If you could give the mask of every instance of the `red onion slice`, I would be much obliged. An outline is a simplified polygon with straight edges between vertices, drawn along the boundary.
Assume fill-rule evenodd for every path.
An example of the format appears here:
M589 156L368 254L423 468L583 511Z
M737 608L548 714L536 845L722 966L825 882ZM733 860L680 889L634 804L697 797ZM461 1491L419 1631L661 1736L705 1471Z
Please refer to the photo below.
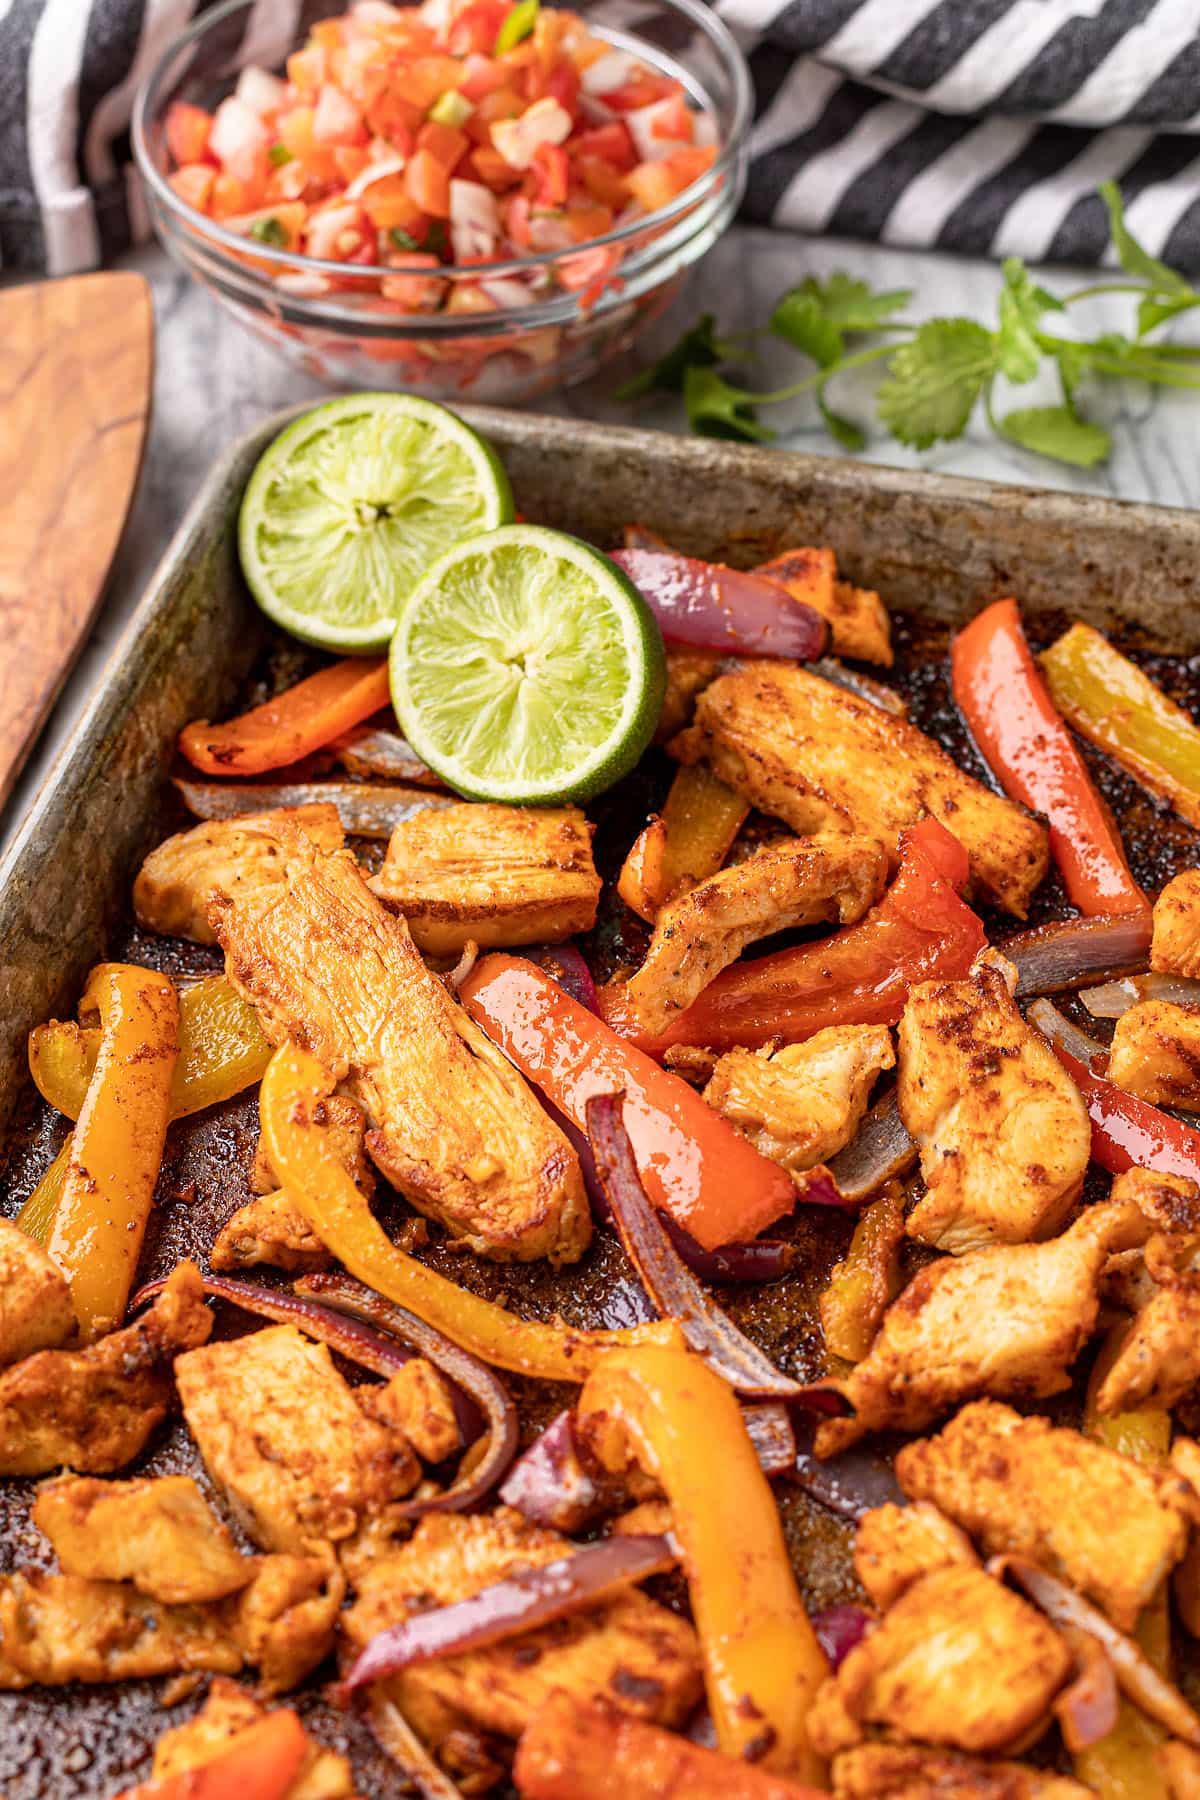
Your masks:
M383 1751L395 1762L408 1778L421 1800L465 1800L462 1791L443 1771L425 1748L391 1697L380 1691L371 1693L368 1708L368 1717L372 1732Z
M1093 1017L1116 1020L1142 1001L1153 1000L1184 1006L1200 1007L1200 980L1165 973L1151 972L1146 974L1127 977L1082 990L1078 998Z
M824 656L811 663L811 672L895 717L908 718L908 706L903 697L885 684L856 670L852 670L835 657Z
M796 1438L786 1406L780 1404L767 1403L742 1408L742 1420L764 1474L771 1480L794 1471L797 1453Z
M829 1170L843 1199L850 1202L864 1201L888 1180L904 1174L917 1159L918 1149L899 1116L896 1084L892 1084L867 1113L854 1139L830 1160Z
M713 1302L681 1260L642 1187L622 1116L622 1095L598 1095L587 1101L587 1120L598 1177L606 1195L622 1244L660 1316L677 1319L687 1341L720 1375L741 1393L770 1398L794 1397L803 1389L784 1375L733 1324Z
M857 1604L845 1603L827 1609L815 1615L812 1622L815 1633L833 1671L836 1672L847 1655L863 1638L874 1621L871 1614Z
M1135 1640L1121 1631L1100 1611L1068 1585L1036 1565L1018 1557L997 1556L988 1562L988 1572L1001 1579L1010 1575L1055 1625L1087 1632L1099 1642L1108 1657L1122 1691L1149 1716L1186 1743L1200 1747L1200 1718L1177 1688L1154 1668Z
M522 1569L460 1601L423 1611L377 1633L360 1653L342 1685L347 1693L396 1674L409 1667L483 1648L594 1607L617 1592L672 1569L678 1561L678 1551L666 1537L618 1535L582 1547L548 1564Z
M1087 1632L1071 1630L1064 1633L1076 1658L1077 1671L1071 1682L1059 1694L1051 1706L1068 1750L1076 1755L1109 1735L1116 1727L1119 1711L1119 1688L1113 1666L1100 1643Z
M770 579L658 550L631 549L612 552L613 559L636 586L656 616L665 640L713 651L811 660L821 655L828 639L828 624L816 610L793 598L783 585Z
M597 992L590 969L577 947L569 941L559 944L542 945L522 948L520 954L524 959L534 962L572 998L596 1015L599 1011Z
M1014 935L995 947L1015 964L1018 971L1017 998L1065 992L1084 986L1098 977L1145 971L1150 950L1151 918L1148 912L1130 915L1103 915L1059 921Z
M648 527L637 523L630 523L623 528L623 548L627 551L643 550L667 554L678 554L672 545Z
M797 1246L785 1240L759 1239L730 1243L708 1252L694 1240L686 1230L667 1215L657 1215L680 1257L693 1273L706 1282L727 1285L749 1282L765 1282L780 1278L791 1269L798 1256Z
M397 824L421 811L458 804L456 797L414 787L370 785L366 783L330 780L298 784L202 782L176 777L174 783L192 814L201 819L228 819L265 811L319 803L333 803L346 832L368 838L388 838Z
M1027 1017L1042 1033L1053 1046L1060 1047L1091 1071L1093 1059L1108 1057L1108 1047L1084 1033L1068 1019L1047 999L1042 998L1034 1001L1027 1010Z
M810 1434L806 1439L802 1437L795 1464L794 1476L799 1486L813 1499L837 1516L858 1521L869 1511L887 1504L903 1505L907 1503L890 1463L877 1451L863 1445L857 1446L832 1459L819 1460L814 1456Z
M441 779L422 762L405 739L395 732L365 726L354 729L338 739L333 747L340 763L351 773L364 776L377 776L386 780L422 786L442 787Z

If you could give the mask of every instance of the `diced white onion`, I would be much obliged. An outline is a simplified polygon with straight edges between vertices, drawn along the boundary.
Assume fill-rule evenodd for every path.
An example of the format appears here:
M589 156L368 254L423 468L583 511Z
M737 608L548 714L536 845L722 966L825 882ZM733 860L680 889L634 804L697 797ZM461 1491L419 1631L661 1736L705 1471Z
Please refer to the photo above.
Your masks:
M675 110L678 102L673 98L667 98L624 114L624 120L631 135L640 160L647 163L663 160L677 150L688 146L690 140L654 136L653 127L655 122L667 112Z
M344 198L349 201L357 199L376 182L389 176L403 172L406 165L406 158L394 155L386 160L368 163L348 185L344 193Z
M543 145L557 146L565 142L572 129L571 115L551 96L534 102L519 118L493 122L491 142L511 168L523 171L532 165L537 149Z
M500 236L501 225L496 195L481 183L453 178L449 184L450 232L456 261L464 262L493 256Z
M530 303L529 289L520 277L497 277L484 280L479 283L482 290L498 307L505 308L521 307Z
M637 59L630 53L615 49L607 52L590 64L584 71L581 78L582 93L592 96L598 96L618 89L630 79L639 66Z
M235 91L236 98L258 116L275 111L284 104L287 94L286 83L258 66L249 66L241 71Z

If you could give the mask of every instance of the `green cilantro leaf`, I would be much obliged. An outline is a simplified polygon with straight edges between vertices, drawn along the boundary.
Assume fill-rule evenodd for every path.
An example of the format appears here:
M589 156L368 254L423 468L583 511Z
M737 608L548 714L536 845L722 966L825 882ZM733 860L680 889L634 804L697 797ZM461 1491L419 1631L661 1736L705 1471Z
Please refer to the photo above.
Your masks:
M850 276L843 271L836 271L824 282L810 276L784 296L777 308L775 318L795 295L815 300L830 323L842 332L865 332L874 330L907 305L912 297L911 290L893 290L874 294L866 283ZM772 329L776 328L773 316Z
M845 342L842 332L825 311L817 295L798 288L786 294L773 311L770 323L771 332L789 343L823 367L828 367L841 359L845 351Z
M494 54L499 56L513 49L533 32L540 8L538 0L517 0L500 27L495 40Z
M1033 380L1041 364L1044 346L1039 339L1037 327L1041 314L1048 310L1063 310L1061 301L1034 282L1023 262L1017 258L1007 258L1002 267L1003 281L998 310L997 355L1001 371L1011 382L1019 384Z
M877 393L878 417L900 441L921 449L962 434L983 386L996 372L997 356L994 336L978 323L965 319L934 319L920 326L911 340L899 346L887 361L887 374Z
M1082 468L1090 467L1105 459L1111 447L1111 435L1100 426L1079 418L1068 405L1025 408L1010 412L998 421L998 428L1006 438L1036 453Z
M637 398L654 391L682 392L686 371L693 367L712 367L720 363L741 360L737 347L715 336L715 320L713 314L705 314L656 362L617 389L616 398L623 401Z
M1055 346L1055 354L1065 402L1072 407L1079 382L1090 370L1092 358L1089 346L1062 341Z
M249 235L260 243L275 247L285 247L289 241L286 229L277 217L272 215L254 221L249 227Z
M1147 281L1156 293L1169 295L1193 293L1190 285L1183 277L1149 254L1134 238L1125 224L1123 201L1118 184L1110 180L1100 183L1099 192L1108 210L1111 236L1122 270Z
M396 226L389 229L388 235L391 242L398 249L409 251L417 251L420 247L418 240L402 227Z
M1172 298L1158 298L1146 297L1139 302L1137 313L1138 336L1143 337L1163 323L1200 305L1200 294L1192 292Z
M268 160L271 165L277 167L283 166L293 161L293 155L282 142L278 142L271 145L267 152Z
M823 385L817 389L816 397L822 418L829 433L842 447L851 452L861 452L867 445L866 434L857 424L834 411L829 405Z
M712 368L692 365L686 369L683 379L683 391L689 424L699 435L767 442L776 434L758 423L754 408L758 397L751 391L735 387L727 382Z

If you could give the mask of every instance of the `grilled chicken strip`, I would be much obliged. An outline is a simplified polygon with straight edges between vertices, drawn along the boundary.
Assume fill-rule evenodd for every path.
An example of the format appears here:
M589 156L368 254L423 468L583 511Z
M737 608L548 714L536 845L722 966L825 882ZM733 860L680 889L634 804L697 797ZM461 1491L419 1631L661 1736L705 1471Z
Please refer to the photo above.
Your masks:
M177 1358L175 1373L185 1418L207 1468L246 1530L265 1549L300 1552L314 1539L338 1541L352 1536L363 1517L407 1495L420 1479L421 1469L404 1435L372 1418L334 1366L327 1347L307 1340L293 1326L277 1326L231 1341L214 1343Z
M162 1293L134 1324L112 1333L81 1350L42 1350L0 1373L0 1476L37 1476L67 1466L84 1473L112 1473L135 1459L173 1403L172 1360L180 1353L206 1343L213 1325L197 1270L188 1262L177 1266Z
M927 1191L908 1218L908 1235L954 1255L994 1242L1014 1244L1048 1236L1059 1228L1078 1196L1090 1158L1091 1128L1081 1096L1043 1038L1024 1021L1011 993L1016 971L1001 959L980 959L969 976L959 981L921 983L911 988L899 1029L898 1107L903 1122L920 1147L921 1168Z
M1007 1406L983 1399L965 1407L936 1437L906 1444L896 1456L896 1475L909 1498L928 1500L968 1532L986 1554L1012 1554L1043 1564L1094 1600L1122 1630L1128 1630L1187 1548L1190 1523L1197 1518L1197 1497L1184 1478L1168 1469L1149 1468L1071 1429L1053 1427L1045 1418L1023 1417Z
M1134 1005L1116 1022L1107 1070L1108 1079L1129 1092L1156 1105L1200 1111L1200 1010L1162 1001L1147 1000Z
M29 1570L0 1577L0 1690L39 1685L115 1682L187 1671L238 1672L244 1659L230 1632L225 1611L221 1607L169 1606L143 1595L131 1583L89 1580L78 1576Z
M1150 964L1153 970L1194 978L1200 976L1200 868L1181 872L1165 886L1154 904Z
M1058 1393L1071 1385L1067 1371L1096 1327L1101 1275L1110 1253L1143 1243L1150 1229L1139 1209L1129 1202L1112 1201L1088 1207L1062 1237L1042 1244L989 1247L955 1258L941 1258L919 1271L889 1309L868 1354L846 1377L830 1384L853 1402L855 1416L822 1421L815 1438L818 1455L832 1456L872 1430L920 1430L962 1401L989 1394L1032 1400Z
M978 1759L913 1745L869 1743L836 1755L832 1766L833 1791L838 1800L942 1800L1093 1800L1093 1790L1054 1772L1014 1762Z
M183 1724L164 1733L155 1744L152 1778L158 1784L201 1768L224 1755L232 1739L267 1716L268 1710L247 1688L221 1675L212 1680L204 1707ZM352 1772L347 1759L310 1739L306 1759L298 1777L290 1785L284 1800L355 1800Z
M781 930L824 923L849 924L860 918L884 891L888 862L882 846L873 838L832 834L805 840L778 839L737 864L719 871L660 909L644 963L624 988L629 1005L642 1029L653 1036L665 1030L752 941Z
M858 1522L854 1551L854 1568L870 1600L883 1612L916 1582L937 1569L952 1567L980 1567L980 1562L966 1534L928 1502L919 1501L905 1506L890 1503L867 1511Z
M564 1692L577 1702L607 1701L620 1710L666 1725L681 1725L701 1695L702 1681L698 1644L692 1626L639 1591L635 1590L544 1628L478 1650L410 1668L386 1684L405 1717L437 1754L457 1730L515 1740L551 1693ZM422 1518L409 1542L368 1570L360 1579L358 1598L343 1620L350 1641L361 1648L379 1630L425 1608L460 1600L522 1568L538 1566L571 1554L574 1545L555 1532L532 1525L509 1508L486 1514L429 1514Z
M225 952L228 977L257 1009L266 1036L278 1044L291 1036L311 1051L338 1080L346 1080L374 1123L367 1145L381 1171L418 1209L438 1219L479 1253L500 1260L576 1260L590 1240L590 1218L577 1156L518 1074L424 965L405 924L374 896L349 855L325 855L291 824L256 827L277 849L275 884L240 897L219 891L210 904L210 918Z
M212 893L219 890L238 899L277 885L279 849L270 828L290 822L327 853L342 849L345 832L333 804L315 803L295 808L202 823L167 839L147 856L134 883L133 904L138 923L157 933L209 945L217 941L207 914Z
M1049 863L1046 827L1011 802L989 791L958 767L945 751L913 726L792 663L758 660L713 681L698 697L694 725L671 741L670 753L684 763L707 760L718 777L760 809L784 820L802 835L824 832L864 833L882 840L894 864L900 830L929 813L939 819L967 849L975 892L1021 918Z
M59 1346L74 1336L78 1325L67 1282L41 1245L10 1221L0 1219L0 1366L12 1364L41 1350Z
M1045 1716L1052 1699L1073 1671L1073 1656L1041 1612L981 1569L954 1565L920 1577L896 1602L817 1692L809 1718L810 1740L819 1753L827 1756L862 1740L873 1725L901 1738L983 1754L1014 1745Z
M295 1208L282 1191L277 1190L243 1205L223 1226L214 1243L210 1256L211 1267L218 1271L235 1271L263 1264L280 1268L293 1273L323 1270L332 1266L333 1259L302 1214Z
M416 814L394 828L381 872L370 884L376 895L403 915L420 950L436 956L457 956L470 940L485 948L559 941L593 927L601 884L592 860L592 828L579 808L535 809L492 804L462 804Z
M735 1049L720 1057L704 1091L705 1100L747 1136L757 1149L797 1175L827 1160L852 1139L866 1111L871 1089L879 1073L895 1066L890 1031L876 1024L826 1027L801 1044L788 1045L774 1051Z
M63 1573L95 1580L130 1581L140 1592L168 1604L190 1604L222 1599L246 1587L256 1574L257 1560L242 1555L191 1477L182 1475L114 1481L68 1476L40 1487L32 1511L33 1522L51 1542Z

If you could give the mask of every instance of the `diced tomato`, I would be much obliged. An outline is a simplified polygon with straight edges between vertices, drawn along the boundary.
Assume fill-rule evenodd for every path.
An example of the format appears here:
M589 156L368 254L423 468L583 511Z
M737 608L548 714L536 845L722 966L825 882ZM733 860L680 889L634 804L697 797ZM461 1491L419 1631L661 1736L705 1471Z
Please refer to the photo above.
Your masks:
M662 161L642 163L625 177L631 194L648 213L667 205L711 166L716 156L716 146L686 146Z
M610 208L602 206L570 206L566 214L566 223L575 242L582 244L606 235L613 227L613 213ZM604 256L609 252L600 251L597 255Z
M472 53L466 56L463 67L463 76L458 91L474 104L506 85L507 78L503 67L486 54Z
M669 97L678 85L669 78L656 75L647 70L617 88L604 93L603 97L605 105L615 112L629 112Z
M213 165L205 163L194 163L183 166L170 175L169 181L172 188L186 204L202 212L207 212L217 177L217 172Z
M325 51L336 50L344 42L343 21L331 18L317 22L312 28L310 34L311 40Z
M213 117L202 108L183 102L175 102L167 109L165 128L168 151L177 165L203 162L209 155L209 144Z
M417 149L429 152L449 174L467 149L469 141L464 133L455 127L442 124L435 120L427 120L417 133Z
M432 312L439 307L446 284L444 279L411 273L415 269L438 270L441 266L438 258L432 254L405 253L405 273L383 275L380 284L381 296L408 311L417 312Z
M458 281L453 284L450 295L444 310L450 314L477 314L497 311L496 304L480 288L476 283Z
M694 115L687 105L683 94L680 90L668 100L652 120L649 127L651 138L691 143L694 130Z
M424 111L389 90L380 94L367 109L365 115L367 125L374 136L384 139L402 154L409 155L415 143L416 134L424 118Z
M403 173L397 173L372 184L362 194L361 203L375 230L384 232L399 229L418 242L423 242L428 228L427 216L409 200Z
M449 217L449 171L428 149L418 149L407 165L405 173L407 194L414 204L433 218L445 219Z
M345 261L355 259L372 234L372 227L362 208L356 203L337 202L313 211L307 221L304 246L305 254L324 260Z
M490 145L477 145L468 159L468 164L472 166L478 179L497 192L502 192L518 184L522 178L521 173L513 169L501 155Z
M210 199L210 210L213 217L219 220L251 210L255 203L251 187L237 177L223 173L216 175Z
M531 209L528 196L522 193L513 196L501 210L507 236L518 249L527 249L531 247L530 216Z
M565 148L548 144L541 144L535 152L533 165L537 178L536 192L533 197L533 205L541 207L561 207L565 205L568 193L569 162Z
M563 63L544 76L539 75L536 82L531 83L529 97L531 101L543 98L553 98L574 118L577 116L580 86L580 77L571 63Z
M475 0L456 15L451 24L448 39L448 47L455 56L468 56L473 53L491 59L499 30L510 10L508 0Z
M367 167L370 159L366 149L359 146L337 145L332 152L333 161L340 179L348 185Z
M717 150L716 145L697 145L684 147L674 152L666 161L678 182L680 191L690 185L708 170L716 160Z
M304 48L291 54L287 60L287 75L290 83L301 95L314 99L327 74L327 60L325 51L318 45L310 44Z
M626 173L636 165L638 158L629 129L620 119L603 125L579 132L570 139L570 148L577 159L593 158L602 160L618 171Z
M368 142L368 133L359 109L339 88L326 82L320 89L313 118L313 136L316 144L324 147L364 145Z
M598 157L580 157L577 163L578 172L589 195L598 202L617 212L624 207L630 196L626 175L614 168L612 164Z
M393 90L399 97L420 108L423 115L446 89L457 90L463 74L463 63L454 57L432 55L419 57L397 68L393 78Z

